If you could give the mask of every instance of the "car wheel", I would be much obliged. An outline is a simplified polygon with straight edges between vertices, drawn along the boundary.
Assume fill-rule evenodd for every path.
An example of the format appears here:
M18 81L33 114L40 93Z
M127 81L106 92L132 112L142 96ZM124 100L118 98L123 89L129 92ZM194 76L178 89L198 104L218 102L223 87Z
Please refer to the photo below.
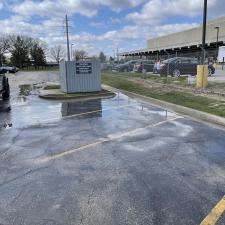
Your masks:
M208 76L212 76L213 72L212 74L212 69L210 67L208 70Z
M173 69L173 76L176 77L180 77L181 74L179 69L175 69L174 71Z

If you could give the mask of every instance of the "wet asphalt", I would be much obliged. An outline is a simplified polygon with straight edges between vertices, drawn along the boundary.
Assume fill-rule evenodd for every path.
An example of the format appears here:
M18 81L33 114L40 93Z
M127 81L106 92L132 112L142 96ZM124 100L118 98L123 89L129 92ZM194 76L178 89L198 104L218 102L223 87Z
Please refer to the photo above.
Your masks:
M225 194L225 130L192 120L136 100L119 93L114 98L93 100L82 102L71 102L48 101L38 98L38 89L43 81L57 81L58 73L49 74L21 73L10 77L10 84L12 88L11 100L7 102L0 101L0 225L152 225L196 225L200 223L217 203ZM224 213L217 224L225 225Z

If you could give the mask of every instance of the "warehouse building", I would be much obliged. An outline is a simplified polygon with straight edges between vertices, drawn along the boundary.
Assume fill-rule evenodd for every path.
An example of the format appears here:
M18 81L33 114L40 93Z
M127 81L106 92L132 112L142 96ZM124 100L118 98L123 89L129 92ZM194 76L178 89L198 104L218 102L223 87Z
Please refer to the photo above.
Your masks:
M147 48L145 49L121 53L120 56L131 58L144 58L151 59L172 57L179 56L195 57L200 58L201 56L202 31L202 25L191 29L176 33L172 34L151 39L147 41ZM208 21L207 25L206 46L206 58L212 58L216 59L218 54L217 50L219 46L225 45L225 16L214 20Z

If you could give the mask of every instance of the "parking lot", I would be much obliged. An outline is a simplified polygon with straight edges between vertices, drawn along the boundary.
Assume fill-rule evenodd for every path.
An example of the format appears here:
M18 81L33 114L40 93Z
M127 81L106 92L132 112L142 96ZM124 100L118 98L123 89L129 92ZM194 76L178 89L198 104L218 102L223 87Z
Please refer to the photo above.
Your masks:
M71 102L47 101L38 98L38 89L41 83L47 81L57 81L59 75L55 72L31 73L20 73L10 76L10 84L12 88L12 96L10 102L0 102L1 111L0 116L1 125L0 130L0 224L5 225L79 225L152 225L193 225L200 224L221 200L225 194L225 138L225 130L211 125L201 123L154 106L148 103L132 99L118 92L115 98L91 100L83 102ZM219 219L215 224L220 225L225 225L225 214L212 216L214 220Z

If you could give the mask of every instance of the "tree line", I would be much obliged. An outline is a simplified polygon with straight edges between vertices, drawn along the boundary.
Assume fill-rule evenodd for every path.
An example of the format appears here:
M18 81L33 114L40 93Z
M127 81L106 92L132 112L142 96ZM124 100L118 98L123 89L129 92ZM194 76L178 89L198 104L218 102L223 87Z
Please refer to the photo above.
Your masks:
M18 36L12 35L10 36L0 37L0 61L1 65L8 63L5 56L6 53L10 53L9 64L11 64L17 67L21 68L26 67L32 65L36 67L42 66L45 65L46 61L46 49L45 44L40 41L40 40L25 36Z
M10 64L19 68L30 67L28 66L33 66L37 69L42 66L46 66L46 59L47 55L52 59L59 65L60 60L66 57L64 48L60 45L55 46L49 49L48 49L46 44L38 39L32 38L27 36L19 35L10 35L6 36L0 37L0 65ZM89 57L87 52L83 50L77 50L72 53L72 58L78 60L82 60ZM94 58L98 58L102 62L106 62L106 57L102 51L99 56ZM4 56L8 53L9 57L7 58Z

